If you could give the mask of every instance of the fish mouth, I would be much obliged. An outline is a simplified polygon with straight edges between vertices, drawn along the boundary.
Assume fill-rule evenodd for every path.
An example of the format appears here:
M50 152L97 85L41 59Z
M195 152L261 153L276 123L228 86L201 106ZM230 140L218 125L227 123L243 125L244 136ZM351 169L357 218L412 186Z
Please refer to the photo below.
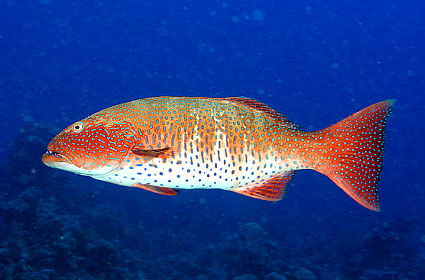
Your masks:
M59 155L61 154L50 150L47 150L45 153L45 154L50 155Z
M42 162L48 166L52 166L53 165L56 163L64 162L71 163L71 161L61 154L48 149L43 155L42 158Z

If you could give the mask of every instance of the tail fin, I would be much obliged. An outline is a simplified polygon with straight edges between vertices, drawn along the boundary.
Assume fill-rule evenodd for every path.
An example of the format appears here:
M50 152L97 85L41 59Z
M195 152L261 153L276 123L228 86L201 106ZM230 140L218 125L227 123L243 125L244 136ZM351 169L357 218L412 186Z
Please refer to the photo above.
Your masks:
M315 133L315 139L321 142L321 153L318 161L313 164L315 170L327 176L356 201L363 206L369 209L376 211L380 210L379 203L378 184L381 171L384 151L384 132L387 119L391 113L395 100L387 100L372 105L325 129Z

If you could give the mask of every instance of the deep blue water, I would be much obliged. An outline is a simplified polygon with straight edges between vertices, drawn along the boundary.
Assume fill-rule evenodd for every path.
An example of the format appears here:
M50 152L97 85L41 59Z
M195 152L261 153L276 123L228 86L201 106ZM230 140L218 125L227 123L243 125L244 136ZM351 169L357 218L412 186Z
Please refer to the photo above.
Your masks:
M422 0L354 1L274 1L270 0L200 1L65 1L55 0L21 1L5 0L0 3L0 111L1 119L0 260L0 279L272 279L425 279L425 174L423 170L425 136L425 5ZM186 191L177 197L166 197L140 190L121 187L42 166L40 158L51 138L71 123L106 107L135 99L160 95L207 96L211 97L244 96L255 98L270 105L306 130L317 130L328 126L371 104L390 98L398 99L388 123L384 167L380 184L382 213L372 212L358 205L327 178L312 171L298 171L284 200L277 203L264 202L224 191Z

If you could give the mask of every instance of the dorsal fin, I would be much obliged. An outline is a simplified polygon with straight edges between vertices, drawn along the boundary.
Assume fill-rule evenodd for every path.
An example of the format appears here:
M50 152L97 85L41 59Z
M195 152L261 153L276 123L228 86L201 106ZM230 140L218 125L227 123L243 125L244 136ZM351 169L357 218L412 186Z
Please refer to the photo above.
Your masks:
M261 111L265 113L276 120L280 122L286 127L297 130L299 129L299 126L290 121L284 116L280 113L276 111L269 106L252 98L242 97L229 97L225 98L221 98L224 100L230 101L235 103L244 105L251 108Z

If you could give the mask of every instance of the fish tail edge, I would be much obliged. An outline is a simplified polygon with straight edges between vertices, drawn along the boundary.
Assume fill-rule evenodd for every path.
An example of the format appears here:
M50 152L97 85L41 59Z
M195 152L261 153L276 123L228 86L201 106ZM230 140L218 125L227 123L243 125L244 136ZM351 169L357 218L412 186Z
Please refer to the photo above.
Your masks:
M329 127L316 133L316 139L320 139L323 148L319 157L321 160L315 162L313 169L327 176L345 192L357 202L368 209L375 211L380 211L379 190L378 185L383 167L384 143L386 122L392 111L392 107L396 99L389 99L370 106L352 115Z

